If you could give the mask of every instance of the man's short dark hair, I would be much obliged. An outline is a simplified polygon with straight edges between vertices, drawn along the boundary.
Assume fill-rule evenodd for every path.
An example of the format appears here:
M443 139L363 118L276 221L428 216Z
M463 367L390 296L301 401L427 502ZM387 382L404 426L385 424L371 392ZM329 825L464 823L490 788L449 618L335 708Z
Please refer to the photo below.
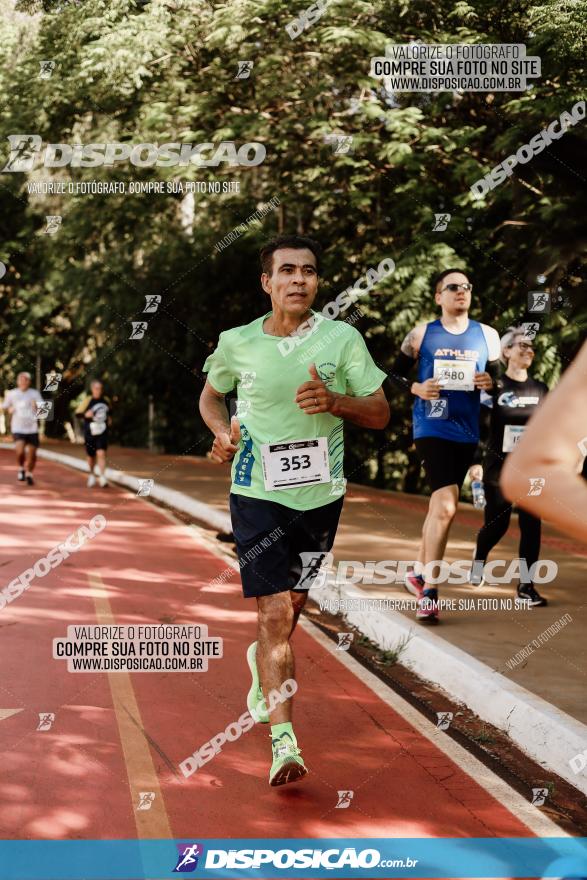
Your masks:
M278 236L265 243L260 251L260 259L262 270L264 273L270 276L273 270L273 255L276 250L285 248L302 249L307 249L312 252L316 260L317 273L320 274L321 268L321 263L322 249L318 242L308 237L293 234Z
M468 280L469 276L467 270L463 268L451 268L444 270L436 276L433 280L433 290L436 294L437 287L444 278L448 275L453 273L457 273L464 274Z

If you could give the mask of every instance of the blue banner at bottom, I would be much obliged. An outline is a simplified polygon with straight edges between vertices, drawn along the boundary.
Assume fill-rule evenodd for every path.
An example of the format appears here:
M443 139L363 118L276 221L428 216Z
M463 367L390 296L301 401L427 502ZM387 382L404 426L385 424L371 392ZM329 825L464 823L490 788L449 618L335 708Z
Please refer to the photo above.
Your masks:
M307 839L193 839L179 840L0 841L0 880L162 880L183 875L199 878L334 878L467 878L563 878L567 880L587 880L587 838L498 838Z

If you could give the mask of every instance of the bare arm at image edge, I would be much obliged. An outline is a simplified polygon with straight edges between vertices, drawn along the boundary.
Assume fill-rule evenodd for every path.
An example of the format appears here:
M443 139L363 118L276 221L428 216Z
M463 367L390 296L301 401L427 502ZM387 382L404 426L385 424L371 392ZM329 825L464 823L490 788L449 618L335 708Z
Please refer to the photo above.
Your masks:
M507 498L531 513L551 523L564 533L587 542L587 483L577 470L578 457L587 444L587 344L586 342L555 390L550 393L530 422L517 447L508 457L502 473L501 488ZM533 480L545 480L539 495L528 495Z

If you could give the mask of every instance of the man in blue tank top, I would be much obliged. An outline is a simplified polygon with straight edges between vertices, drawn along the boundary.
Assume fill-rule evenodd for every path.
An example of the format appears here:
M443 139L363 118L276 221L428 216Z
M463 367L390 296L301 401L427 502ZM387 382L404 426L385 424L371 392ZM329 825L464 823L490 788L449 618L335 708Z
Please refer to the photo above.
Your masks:
M429 563L443 559L450 528L456 512L461 487L472 464L479 440L480 392L490 390L499 373L500 340L497 331L468 317L471 299L472 286L466 274L460 269L447 269L434 280L435 303L441 308L441 317L435 321L419 324L410 331L404 340L390 376L391 381L415 395L413 411L413 432L414 442L431 488L429 507L423 526L419 558L425 570ZM437 593L435 586L427 585L422 574L411 573L406 578L405 587L418 598L417 619L435 624L438 620ZM410 370L417 362L418 378L414 383L407 378Z

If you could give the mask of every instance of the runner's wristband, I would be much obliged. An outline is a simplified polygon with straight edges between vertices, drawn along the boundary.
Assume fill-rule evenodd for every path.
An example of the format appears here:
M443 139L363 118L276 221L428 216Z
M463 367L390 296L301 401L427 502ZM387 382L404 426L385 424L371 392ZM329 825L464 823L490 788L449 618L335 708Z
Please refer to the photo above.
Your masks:
M405 391L410 392L413 382L408 377L408 375L416 363L416 359L409 356L401 351L397 356L388 375L389 380L397 387Z
M492 379L494 384L494 390L496 387L499 379L503 373L503 366L500 360L498 359L491 361L487 362L486 367L486 371Z

